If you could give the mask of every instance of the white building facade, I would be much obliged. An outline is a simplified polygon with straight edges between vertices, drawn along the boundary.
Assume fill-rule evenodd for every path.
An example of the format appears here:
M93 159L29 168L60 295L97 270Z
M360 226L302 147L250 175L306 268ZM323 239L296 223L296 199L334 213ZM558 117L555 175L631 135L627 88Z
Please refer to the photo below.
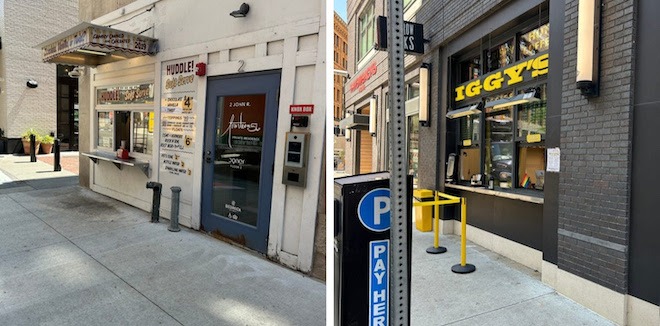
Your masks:
M179 222L184 225L254 250L294 269L309 273L313 263L315 238L325 145L325 1L274 1L254 3L247 8L238 1L139 0L90 22L97 26L112 28L115 32L88 26L88 37L104 40L108 45L66 51L84 55L86 69L81 77L81 158L81 181L93 190L146 210L152 210L152 191L145 186L150 181L162 184L161 216L170 218L172 187L180 187ZM129 153L130 159L115 159L115 153L123 146ZM127 51L115 50L124 42L131 42ZM135 56L142 46L153 54Z

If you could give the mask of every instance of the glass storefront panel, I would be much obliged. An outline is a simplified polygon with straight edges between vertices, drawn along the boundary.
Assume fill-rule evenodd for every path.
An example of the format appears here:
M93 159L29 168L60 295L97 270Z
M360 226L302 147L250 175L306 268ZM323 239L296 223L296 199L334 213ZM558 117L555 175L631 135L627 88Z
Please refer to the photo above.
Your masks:
M98 118L97 141L97 147L112 148L113 144L113 112L112 111L108 112L98 112Z
M409 174L413 175L413 188L417 189L418 183L418 176L419 154L419 115L416 114L408 117L408 162Z
M512 108L508 107L503 109L495 110L487 108L485 127L486 127L485 136L485 169L486 173L493 176L495 180L495 185L504 188L510 188L512 180L512 161L514 152Z
M133 152L148 154L152 154L153 150L153 124L154 112L133 112L133 135L132 139L133 147Z

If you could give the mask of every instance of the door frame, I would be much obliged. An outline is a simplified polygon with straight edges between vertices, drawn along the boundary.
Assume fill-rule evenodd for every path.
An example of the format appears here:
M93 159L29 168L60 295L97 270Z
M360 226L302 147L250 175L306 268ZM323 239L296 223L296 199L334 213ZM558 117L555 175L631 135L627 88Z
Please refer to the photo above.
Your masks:
M273 184L276 139L279 110L279 92L281 84L281 70L272 70L259 72L217 76L209 77L207 83L205 113L204 138L203 144L200 221L200 229L222 238L227 239L267 255ZM266 94L266 106L264 112L264 129L260 167L257 222L256 226L234 221L226 217L212 213L213 165L206 163L206 155L209 150L212 160L215 156L215 136L217 120L216 111L217 97L222 96L247 95L257 93ZM258 79L260 83L250 83L250 79ZM214 82L230 84L214 86ZM217 87L222 88L214 92L211 87ZM265 85L264 89L258 89L259 85Z

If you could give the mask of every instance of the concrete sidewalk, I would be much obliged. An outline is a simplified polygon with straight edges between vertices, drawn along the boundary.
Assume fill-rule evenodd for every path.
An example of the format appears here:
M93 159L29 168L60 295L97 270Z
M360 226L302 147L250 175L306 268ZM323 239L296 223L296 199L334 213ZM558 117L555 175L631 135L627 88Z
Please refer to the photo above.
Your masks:
M0 187L0 324L9 325L325 325L325 284L271 262L262 257L184 227L180 233L168 232L166 223L149 224L149 213L77 186L77 176L70 172L47 172L53 168L44 162L29 163L29 156L2 156L0 162Z
M448 235L441 236L441 245L447 247L448 252L437 255L426 254L425 249L433 245L433 233L413 230L411 304L411 325L417 326L430 325L558 325L566 326L577 325L616 325L603 317L559 294L553 289L541 282L539 273L483 248L468 242L466 251L467 262L476 266L476 271L470 274L456 274L450 271L453 265L460 263L460 236Z

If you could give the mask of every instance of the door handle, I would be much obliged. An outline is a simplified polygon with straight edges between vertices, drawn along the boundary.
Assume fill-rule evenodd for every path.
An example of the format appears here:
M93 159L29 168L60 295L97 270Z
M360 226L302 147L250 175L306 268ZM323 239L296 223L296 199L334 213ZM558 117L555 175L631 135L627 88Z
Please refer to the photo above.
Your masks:
M211 163L211 152L210 150L205 152L205 162L207 163Z

